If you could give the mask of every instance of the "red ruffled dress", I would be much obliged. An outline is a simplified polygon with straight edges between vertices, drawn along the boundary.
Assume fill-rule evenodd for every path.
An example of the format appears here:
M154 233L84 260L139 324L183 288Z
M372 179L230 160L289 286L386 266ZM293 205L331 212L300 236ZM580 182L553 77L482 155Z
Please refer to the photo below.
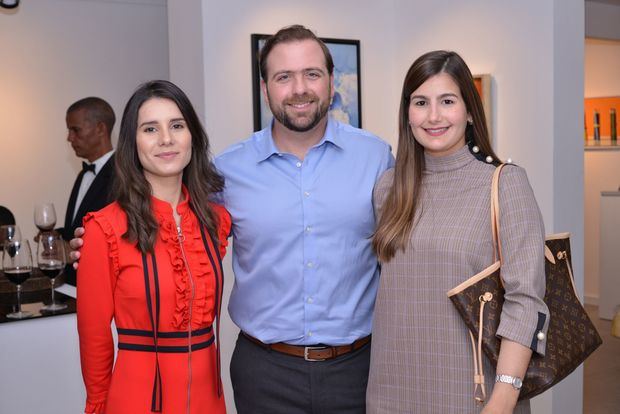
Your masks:
M212 243L207 231L202 232L197 219L188 204L189 196L184 187L185 200L176 207L181 219L180 231L176 228L170 204L152 197L152 207L160 228L154 255L142 255L136 247L121 237L127 229L126 215L116 202L97 212L87 215L84 220L86 230L78 274L77 295L77 314L82 371L87 393L85 413L136 414L158 412L166 414L197 413L226 413L221 385L219 360L214 319L220 308L223 277L221 270L221 258L225 253L231 223L229 213L220 205L211 205L219 220L218 234L219 242ZM118 333L118 355L115 363L111 323L113 319Z

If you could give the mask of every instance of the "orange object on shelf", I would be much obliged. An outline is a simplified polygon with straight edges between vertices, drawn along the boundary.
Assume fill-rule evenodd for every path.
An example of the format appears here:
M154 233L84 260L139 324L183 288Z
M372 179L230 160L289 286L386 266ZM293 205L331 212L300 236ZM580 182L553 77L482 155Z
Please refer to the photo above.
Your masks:
M610 139L610 112L613 107L616 111L620 110L620 96L615 97L609 97L587 98L584 99L584 103L585 119L587 135L588 140L592 140L594 133L594 111L599 111L600 131L601 139L608 140Z

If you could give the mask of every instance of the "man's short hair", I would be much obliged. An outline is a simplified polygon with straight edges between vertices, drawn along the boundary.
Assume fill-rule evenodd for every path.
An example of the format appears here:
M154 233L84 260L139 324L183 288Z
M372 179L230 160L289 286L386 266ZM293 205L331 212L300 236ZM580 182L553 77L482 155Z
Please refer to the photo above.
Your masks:
M110 136L116 119L112 107L103 99L96 97L89 97L78 100L67 108L67 114L80 110L85 110L89 121L96 123L103 122L107 129Z
M313 40L317 42L323 51L325 58L325 62L329 75L332 75L334 66L331 54L324 42L320 39L310 30L301 25L292 25L281 29L275 34L269 37L260 51L258 57L261 76L264 82L267 82L267 60L268 56L274 47L281 43L288 43L296 41Z

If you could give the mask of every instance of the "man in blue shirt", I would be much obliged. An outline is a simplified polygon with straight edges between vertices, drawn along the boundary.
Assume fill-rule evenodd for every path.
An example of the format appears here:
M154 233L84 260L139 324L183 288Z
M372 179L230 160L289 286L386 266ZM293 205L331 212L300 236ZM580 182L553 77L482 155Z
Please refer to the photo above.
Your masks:
M241 330L231 362L231 375L238 413L363 413L370 353L371 322L379 275L378 263L370 245L375 226L371 194L375 181L394 162L389 145L370 133L329 119L327 113L333 94L333 62L328 49L312 32L301 26L292 26L281 30L266 41L259 58L264 96L274 116L271 126L232 146L215 159L216 166L226 179L222 200L232 217L234 285L229 304L229 314Z

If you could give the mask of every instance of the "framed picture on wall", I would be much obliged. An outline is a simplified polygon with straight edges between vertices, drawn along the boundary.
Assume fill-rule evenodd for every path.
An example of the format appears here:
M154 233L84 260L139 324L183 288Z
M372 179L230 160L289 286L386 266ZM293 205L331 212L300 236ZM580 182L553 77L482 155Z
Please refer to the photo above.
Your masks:
M482 74L480 75L473 75L475 85L478 92L481 98L486 118L488 131L491 142L493 142L492 119L491 89L491 75L487 74Z
M330 107L329 115L338 120L356 127L361 128L362 124L361 113L361 90L360 67L360 41L356 40L321 38L330 51L334 62L334 98ZM252 69L254 122L254 130L258 131L268 126L272 118L272 114L262 95L260 83L260 72L258 64L258 54L269 34L251 34Z

